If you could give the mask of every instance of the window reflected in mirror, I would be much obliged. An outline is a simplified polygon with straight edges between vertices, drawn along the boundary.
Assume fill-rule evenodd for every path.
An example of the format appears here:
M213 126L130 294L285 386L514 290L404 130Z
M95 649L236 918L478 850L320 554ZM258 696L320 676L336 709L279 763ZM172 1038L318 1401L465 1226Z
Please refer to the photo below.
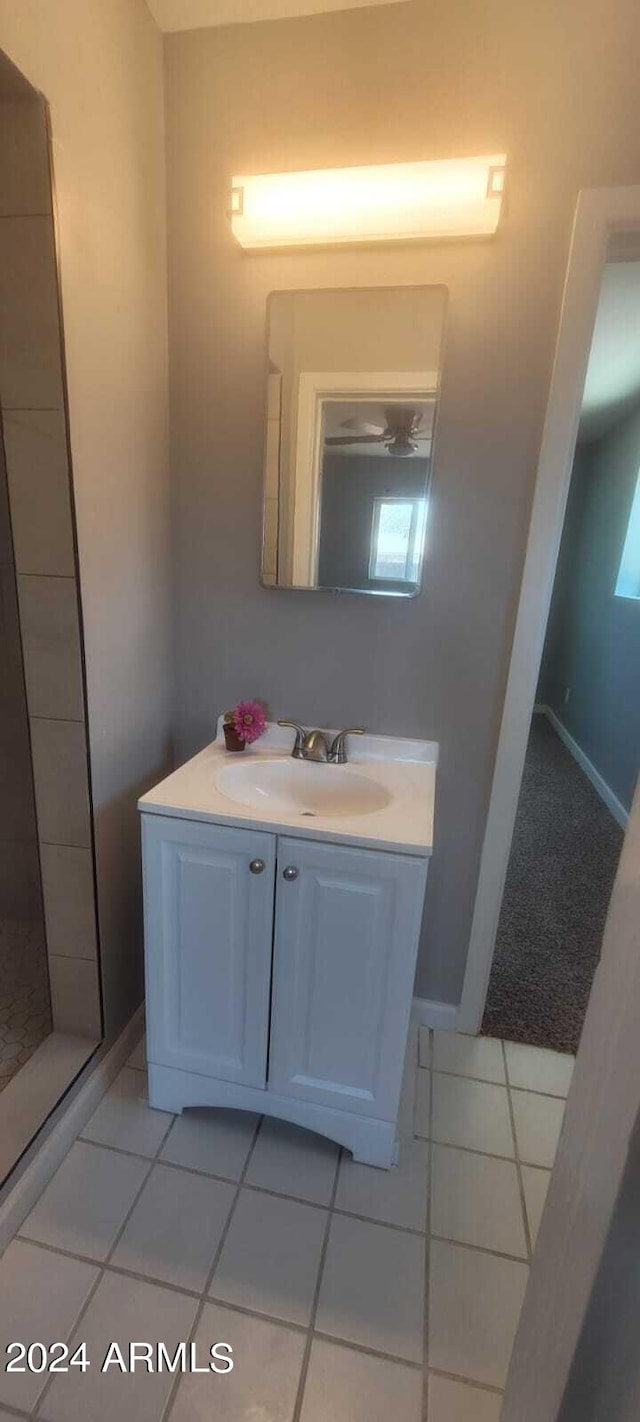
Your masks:
M262 582L269 586L363 592L379 595L414 596L420 589L425 545L446 294L440 287L273 293L269 303L266 447Z

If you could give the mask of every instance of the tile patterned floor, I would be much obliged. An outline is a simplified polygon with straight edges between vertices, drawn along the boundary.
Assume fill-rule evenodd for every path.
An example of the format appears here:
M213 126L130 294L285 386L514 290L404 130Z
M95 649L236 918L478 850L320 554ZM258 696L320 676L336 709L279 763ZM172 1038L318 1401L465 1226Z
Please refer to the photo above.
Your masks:
M415 1124L405 1132L399 1168L388 1173L356 1164L333 1144L288 1125L231 1112L198 1110L176 1117L147 1108L143 1050L137 1048L0 1261L0 1318L9 1320L12 1340L85 1343L91 1367L56 1374L0 1372L0 1416L39 1418L46 1422L106 1422L119 1412L140 1422L249 1422L388 1422L498 1422L501 1396L572 1070L572 1060L547 1051L414 1029L401 1119ZM210 1344L223 1341L233 1347L234 1370L226 1376L207 1372L100 1370L113 1340L126 1352L131 1340L163 1343L171 1353L181 1339L195 1345L197 1366L206 1365Z
M0 923L0 1091L28 1059L52 1029L50 1000L44 936L42 926L36 923L2 919Z

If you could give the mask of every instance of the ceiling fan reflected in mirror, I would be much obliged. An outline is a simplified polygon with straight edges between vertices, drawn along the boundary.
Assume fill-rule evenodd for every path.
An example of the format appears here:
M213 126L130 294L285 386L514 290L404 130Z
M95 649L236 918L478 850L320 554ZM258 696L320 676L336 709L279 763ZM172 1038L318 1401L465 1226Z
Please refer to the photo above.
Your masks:
M385 409L385 425L371 423L352 418L342 421L340 427L345 429L345 435L330 435L325 437L325 446L338 448L359 445L384 444L389 454L399 456L410 456L419 453L419 446L416 439L425 432L424 416L421 411L411 407L390 406Z

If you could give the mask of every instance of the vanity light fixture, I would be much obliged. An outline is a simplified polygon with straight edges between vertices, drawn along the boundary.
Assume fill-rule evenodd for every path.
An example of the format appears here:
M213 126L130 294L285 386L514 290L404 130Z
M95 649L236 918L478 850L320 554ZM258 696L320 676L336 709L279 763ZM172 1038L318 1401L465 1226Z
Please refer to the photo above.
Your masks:
M245 249L287 248L325 244L346 244L492 235L497 229L504 189L506 154L472 158L233 177L231 199L231 226L238 243Z

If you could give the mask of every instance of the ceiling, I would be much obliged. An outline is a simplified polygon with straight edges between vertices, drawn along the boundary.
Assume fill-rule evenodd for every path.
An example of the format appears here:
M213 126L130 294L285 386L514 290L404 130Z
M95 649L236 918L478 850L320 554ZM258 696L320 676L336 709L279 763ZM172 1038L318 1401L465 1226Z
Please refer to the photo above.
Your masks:
M599 437L640 400L640 261L615 261L605 265L585 385L579 433L581 440L589 441Z
M171 32L225 25L294 17L387 4L407 3L407 0L147 0L148 7L162 31Z

